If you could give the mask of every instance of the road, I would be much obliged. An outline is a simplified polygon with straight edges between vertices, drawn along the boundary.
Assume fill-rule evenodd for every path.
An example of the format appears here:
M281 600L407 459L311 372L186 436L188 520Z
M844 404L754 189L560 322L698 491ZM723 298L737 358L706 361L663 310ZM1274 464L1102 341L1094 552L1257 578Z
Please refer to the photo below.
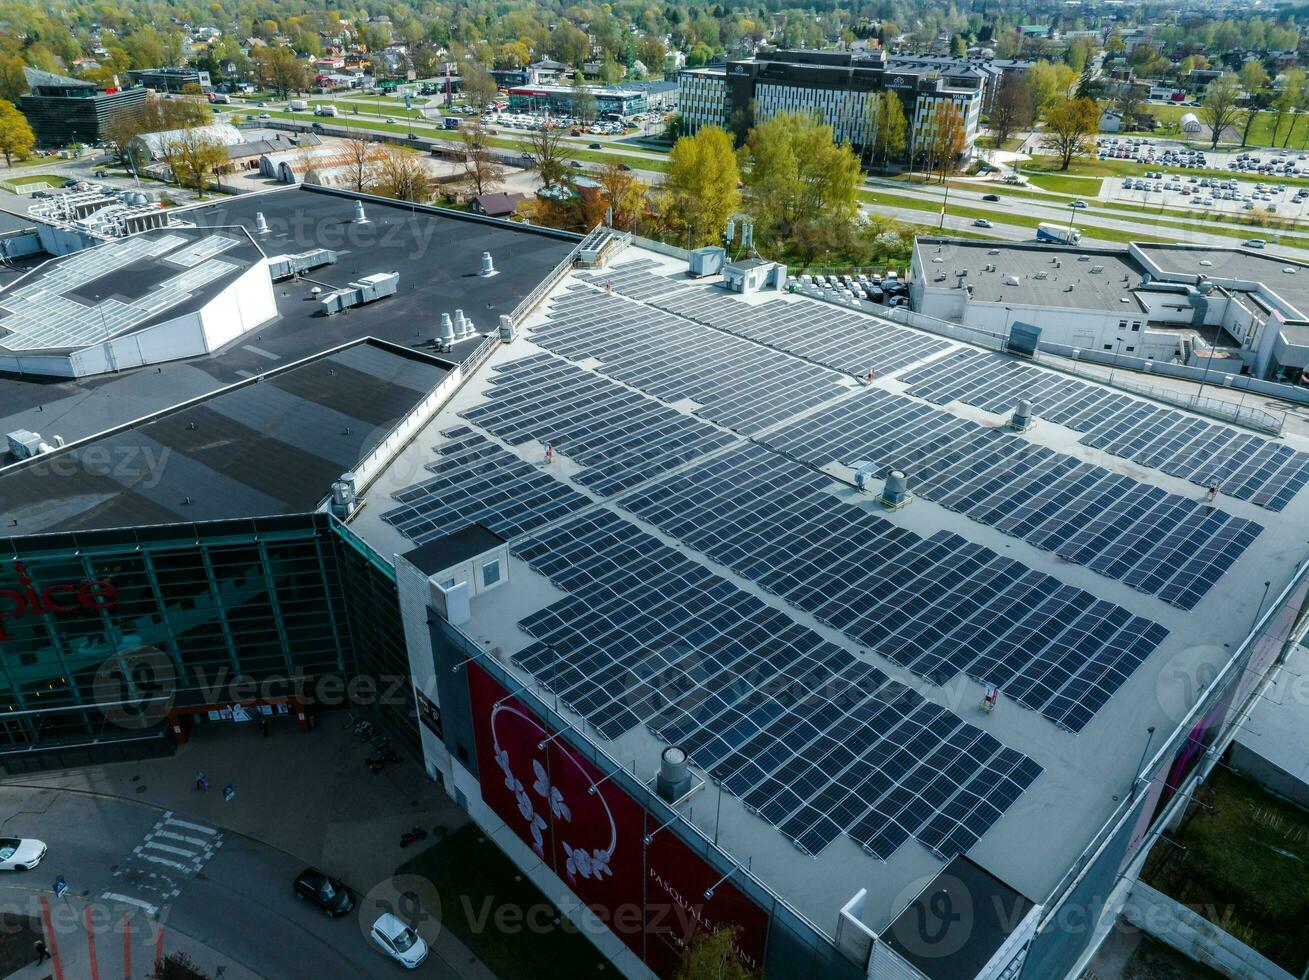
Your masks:
M139 962L148 962L150 943L162 923L166 950L173 951L197 943L215 952L231 976L345 978L392 976L402 969L370 947L365 930L376 914L374 901L362 900L356 912L334 920L294 898L290 884L304 862L277 849L207 823L125 799L54 788L0 784L0 827L6 835L40 837L51 850L39 869L0 876L0 898L6 909L35 910L42 895L51 903L56 941L69 976L91 976L85 910L106 929L95 936L95 958L102 976L123 976L124 946L131 945ZM409 976L451 976L457 973L434 956ZM66 877L71 890L66 901L57 901L50 890L57 874ZM123 943L121 923L127 915L132 942Z

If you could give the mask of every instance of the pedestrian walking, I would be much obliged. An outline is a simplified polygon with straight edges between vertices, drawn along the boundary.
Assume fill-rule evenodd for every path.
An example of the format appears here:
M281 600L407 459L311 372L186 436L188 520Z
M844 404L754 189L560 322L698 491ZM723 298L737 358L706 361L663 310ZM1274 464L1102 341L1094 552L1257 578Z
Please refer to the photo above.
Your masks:
M202 791L207 790L209 784L206 775L201 771L197 771L195 783L197 791Z
M269 728L267 720L261 717L259 724L259 731L264 738L269 738Z
M51 958L44 940L38 938L34 943L34 950L38 957L37 962L38 965L46 959Z

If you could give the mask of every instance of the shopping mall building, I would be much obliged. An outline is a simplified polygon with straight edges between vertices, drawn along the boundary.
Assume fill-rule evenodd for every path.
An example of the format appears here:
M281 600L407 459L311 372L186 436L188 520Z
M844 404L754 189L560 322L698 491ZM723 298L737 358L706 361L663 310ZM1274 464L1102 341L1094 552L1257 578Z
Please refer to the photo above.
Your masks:
M586 237L302 185L171 212L165 225L114 238L71 222L7 246L0 278L0 410L8 451L0 462L0 666L7 704L0 757L9 773L158 754L252 711L288 712L311 728L342 684L375 692L350 704L380 723L627 977L673 976L695 934L729 927L744 965L766 977L1047 978L1075 975L1113 918L1146 853L1217 759L1304 627L1309 447L1300 437L1251 432L1017 357L984 332L929 330L788 292L785 269L757 259L693 280L687 254L601 228Z

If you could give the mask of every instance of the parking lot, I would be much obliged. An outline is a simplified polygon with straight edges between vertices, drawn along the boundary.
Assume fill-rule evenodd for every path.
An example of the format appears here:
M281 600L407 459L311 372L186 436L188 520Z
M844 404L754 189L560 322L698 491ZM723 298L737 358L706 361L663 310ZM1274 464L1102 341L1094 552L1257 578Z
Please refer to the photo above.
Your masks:
M1259 180L1201 177L1180 172L1149 171L1144 177L1107 178L1102 187L1102 197L1111 200L1194 209L1198 208L1254 218L1257 213L1273 214L1290 219L1304 219L1309 206L1309 188L1285 186L1274 179Z
M896 273L889 271L885 277L880 275L850 274L835 275L807 274L788 276L788 286L809 291L816 291L828 300L855 305L856 301L865 301L893 307L909 306L908 284L898 278Z

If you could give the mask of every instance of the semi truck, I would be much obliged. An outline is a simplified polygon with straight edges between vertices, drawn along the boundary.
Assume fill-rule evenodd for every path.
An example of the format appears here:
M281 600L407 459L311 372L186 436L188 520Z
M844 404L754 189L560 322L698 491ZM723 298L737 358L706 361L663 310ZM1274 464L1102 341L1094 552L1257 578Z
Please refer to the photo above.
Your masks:
M1074 245L1078 243L1081 237L1081 230L1077 228L1050 223L1039 223L1036 232L1037 241L1068 245Z
M338 116L338 110L336 105L319 105L314 107L314 115L319 116L325 116L334 117Z

